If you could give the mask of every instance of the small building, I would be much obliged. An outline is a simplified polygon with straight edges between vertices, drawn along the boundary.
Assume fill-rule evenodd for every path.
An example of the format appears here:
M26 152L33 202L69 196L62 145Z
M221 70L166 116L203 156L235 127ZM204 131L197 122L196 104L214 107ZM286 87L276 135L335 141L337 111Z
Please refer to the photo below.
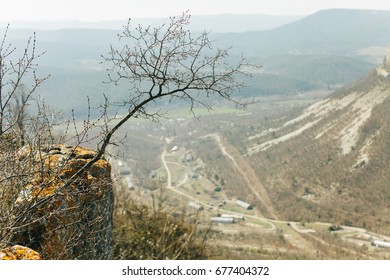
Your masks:
M234 222L234 219L230 217L211 217L211 221L214 223L231 224L235 223Z
M135 190L135 188L132 182L131 177L132 176L126 176L125 175L124 180L129 190Z
M384 248L390 248L390 242L388 242L380 240L374 240L371 244L372 246Z
M193 161L194 159L194 158L191 152L188 152L184 157L182 161L182 163L188 163Z
M171 152L175 152L178 151L179 147L178 149L178 146L174 146L171 150Z
M149 177L151 179L156 179L158 174L158 170L154 170L150 172Z
M390 66L390 42L387 49L387 54L385 58L385 66Z
M236 200L236 205L241 206L239 207L243 208L247 210L249 210L253 209L253 206L250 204L241 200Z
M130 175L131 173L130 169L127 167L125 168L120 168L120 172L119 170L120 175L125 176Z
M222 214L221 217L228 218L232 218L235 220L233 221L245 220L245 217L243 215L233 214Z
M120 175L125 176L130 175L131 173L130 169L126 162L119 160L118 161L118 171Z
M199 178L199 174L195 171L194 170L190 170L190 172L188 174L188 178L193 180L197 180Z
M191 208L196 209L194 210L200 211L204 210L203 206L200 205L200 204L193 202L189 202L188 206Z

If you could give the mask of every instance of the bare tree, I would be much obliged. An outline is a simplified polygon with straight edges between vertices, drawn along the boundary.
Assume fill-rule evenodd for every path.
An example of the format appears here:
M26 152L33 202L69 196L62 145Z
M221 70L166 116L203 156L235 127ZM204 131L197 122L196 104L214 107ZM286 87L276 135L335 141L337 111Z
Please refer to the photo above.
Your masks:
M111 127L105 127L104 135L98 148L99 153L103 155L113 135L123 124L131 118L136 118L140 117L155 120L159 118L159 112L150 108L158 99L178 100L187 102L192 112L195 107L199 105L210 109L211 105L206 99L210 97L218 97L229 100L238 104L247 104L231 97L233 93L238 91L244 86L239 76L249 76L248 72L243 71L248 67L257 67L246 62L243 57L236 65L231 65L228 60L229 56L229 49L213 49L208 32L204 32L198 36L194 37L188 28L190 16L187 12L179 17L171 17L169 23L156 27L145 27L139 26L133 29L130 19L124 29L123 33L118 35L120 41L125 43L122 48L117 49L112 46L108 56L103 56L104 62L112 66L108 67L109 75L109 82L118 85L126 82L128 86L128 97L120 102L111 103L108 99L104 107L115 106L127 108L127 114Z
M66 187L86 170L103 157L109 145L114 144L113 137L118 130L131 118L143 118L157 121L161 115L158 110L154 110L151 105L158 100L166 99L170 102L176 100L187 102L191 111L197 106L201 106L211 109L211 105L206 98L217 97L245 106L254 101L242 101L231 97L234 93L239 91L244 86L242 76L251 76L247 69L260 67L249 63L243 57L234 65L228 62L229 49L214 49L206 31L200 35L194 37L188 28L191 16L186 12L178 17L171 17L169 23L156 27L150 27L145 28L139 25L134 30L129 20L122 33L118 35L119 41L124 42L123 48L117 49L111 45L108 56L103 56L102 64L108 64L108 82L117 86L125 82L128 87L127 98L117 102L112 102L109 97L105 96L105 102L101 106L102 115L95 121L85 120L83 131L76 133L79 144L87 139L86 135L100 124L101 131L94 158L73 175L63 187ZM125 109L127 113L122 118L110 117L108 111L114 107Z
M108 82L117 85L125 83L128 89L128 96L120 102L112 102L107 95L101 107L102 112L101 117L94 121L89 118L84 121L84 128L79 132L75 124L75 147L89 141L89 135L97 126L101 126L101 133L93 138L98 139L97 152L89 157L76 171L66 178L61 176L66 167L66 161L63 165L63 169L49 170L43 165L37 166L36 155L40 156L42 145L52 141L50 134L50 117L44 112L35 119L27 119L37 136L32 139L22 138L31 151L21 162L13 147L3 148L7 146L6 132L18 128L24 135L25 125L18 124L18 120L26 120L24 111L33 93L46 78L40 79L35 74L35 60L40 57L35 51L35 36L29 39L22 57L15 63L6 60L14 53L15 49L5 43L6 33L0 46L0 137L0 144L4 152L0 154L0 194L3 200L0 209L0 224L7 226L0 229L0 245L9 243L20 230L35 222L34 210L51 204L55 199L64 195L69 187L79 183L91 166L100 160L106 152L108 146L114 142L113 135L131 118L143 118L157 120L162 114L152 106L157 100L164 99L170 102L176 100L188 103L191 112L199 105L211 109L208 97L217 97L238 103L242 103L231 96L243 86L240 75L249 76L244 70L247 67L256 67L247 63L243 58L234 65L229 64L229 50L213 49L207 31L195 37L188 29L191 16L186 13L179 17L172 17L169 22L158 27L137 27L133 29L129 20L118 40L125 43L122 48L117 49L111 46L109 54L103 57L103 63L108 64ZM61 179L61 187L51 194L43 197L37 196L33 198L21 209L15 206L14 201L37 173L43 178L54 178L40 183L38 193ZM32 85L24 91L21 99L15 99L19 88L28 74L32 79ZM120 118L109 116L113 108L126 109L126 114ZM18 113L10 112L12 100L19 100L15 103ZM76 238L72 247L79 246ZM68 225L59 225L63 228ZM50 149L47 153L54 152Z
M36 73L37 60L44 54L36 52L36 38L35 33L28 40L21 56L17 59L17 50L11 43L7 43L7 36L9 27L8 25L0 44L0 136L7 132L18 123L20 128L22 118L25 117L25 109L28 103L32 98L35 91L48 77L39 78ZM26 86L27 80L31 81L29 89ZM15 111L16 107L19 111ZM23 92L21 95L21 89Z

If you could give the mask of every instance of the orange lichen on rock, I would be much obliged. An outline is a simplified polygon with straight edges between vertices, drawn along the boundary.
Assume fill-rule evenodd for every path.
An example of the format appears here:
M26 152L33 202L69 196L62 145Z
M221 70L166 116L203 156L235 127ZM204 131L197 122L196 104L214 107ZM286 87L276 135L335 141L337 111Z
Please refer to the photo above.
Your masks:
M30 148L23 148L19 153L22 158L31 156L36 164L36 173L30 183L20 192L17 203L22 208L41 198L47 199L47 203L34 207L31 220L35 221L26 227L24 231L14 237L13 243L22 244L37 250L46 259L108 259L111 253L113 196L111 176L111 165L103 158L98 160L79 174L76 178L71 178L89 163L96 156L96 152L88 148L59 145L42 149L39 154L33 155Z
M0 251L0 260L40 260L42 259L39 253L27 247L22 246L18 245L16 245L11 247L7 247Z
M89 148L77 147L62 145L57 145L45 149L36 156L36 160L38 169L31 183L25 189L29 188L30 195L29 199L39 198L54 195L56 191L60 188L74 175L96 156L96 152ZM104 159L99 159L88 169L79 176L75 182L87 182L84 187L90 185L98 179L109 178L111 173L111 165ZM29 147L23 147L19 152L20 157L27 157L31 150ZM73 183L69 186L74 188L77 183ZM24 199L27 199L24 194Z

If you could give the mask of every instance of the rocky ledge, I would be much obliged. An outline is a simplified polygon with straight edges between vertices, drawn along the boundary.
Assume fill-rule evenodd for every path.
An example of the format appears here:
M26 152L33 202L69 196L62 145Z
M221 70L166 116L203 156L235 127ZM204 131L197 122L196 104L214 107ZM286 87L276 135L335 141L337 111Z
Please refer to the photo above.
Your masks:
M112 222L113 194L111 176L111 167L107 160L103 159L98 160L76 178L68 180L95 157L96 152L88 148L60 145L56 145L33 153L29 147L25 147L19 151L20 160L30 158L35 166L33 179L20 193L16 203L20 209L32 208L25 214L29 216L25 220L30 222L24 225L14 236L12 243L26 246L40 253L43 259L110 259L112 248Z
M41 260L41 258L40 254L30 248L18 245L13 246L5 248L6 249L0 250L0 260Z

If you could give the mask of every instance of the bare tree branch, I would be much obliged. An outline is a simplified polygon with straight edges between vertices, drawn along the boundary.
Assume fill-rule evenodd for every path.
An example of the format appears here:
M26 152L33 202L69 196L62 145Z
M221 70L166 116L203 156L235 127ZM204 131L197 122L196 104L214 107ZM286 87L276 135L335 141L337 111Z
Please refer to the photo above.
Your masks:
M229 49L223 50L214 50L206 32L194 37L188 28L190 17L189 13L184 13L179 17L172 17L167 25L164 24L156 28L137 26L134 31L131 25L131 19L125 27L123 33L118 35L120 41L126 44L120 49L115 49L112 45L108 56L103 56L103 63L110 64L108 82L117 85L122 82L129 83L128 99L117 105L127 107L127 115L120 120L106 133L98 148L99 152L104 153L112 136L125 122L134 117L152 118L155 113L149 112L148 105L152 104L158 99L168 98L169 101L180 100L187 102L192 112L197 104L210 109L211 105L204 99L215 96L240 104L243 103L233 98L232 94L240 90L244 85L240 76L250 76L244 71L245 67L257 67L246 62L243 57L236 65L231 65L228 60L229 54Z

